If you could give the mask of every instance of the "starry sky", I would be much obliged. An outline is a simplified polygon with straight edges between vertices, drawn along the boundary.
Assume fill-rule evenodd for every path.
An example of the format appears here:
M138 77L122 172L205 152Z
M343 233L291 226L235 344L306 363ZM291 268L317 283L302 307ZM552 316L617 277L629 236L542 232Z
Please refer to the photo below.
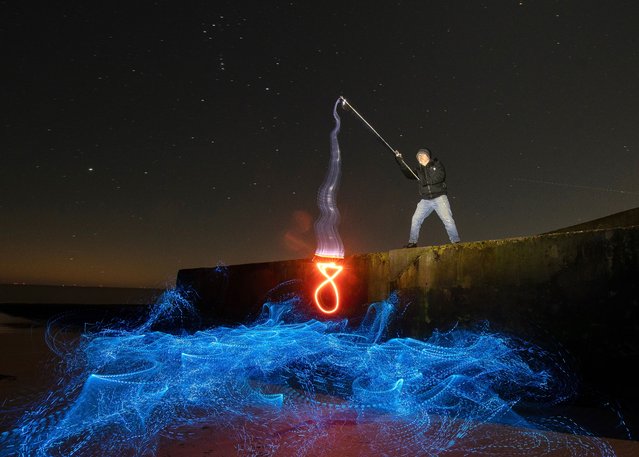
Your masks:
M328 169L333 104L341 94L413 165L416 149L428 146L447 168L450 204L463 242L537 234L639 206L639 35L634 1L283 1L252 0L91 2L67 0L35 3L0 1L0 41L3 52L0 76L0 283L165 287L173 283L178 269L312 257L316 244L313 224L319 213L315 197ZM398 248L407 242L410 219L418 200L416 184L403 177L391 154L351 112L341 111L342 180L336 200L342 217L339 228L347 255ZM442 223L433 215L423 224L420 246L447 242Z

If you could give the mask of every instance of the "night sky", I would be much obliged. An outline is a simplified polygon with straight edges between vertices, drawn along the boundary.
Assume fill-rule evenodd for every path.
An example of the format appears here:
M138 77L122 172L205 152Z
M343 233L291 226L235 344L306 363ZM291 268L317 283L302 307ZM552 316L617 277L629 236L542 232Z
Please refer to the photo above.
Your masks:
M314 222L319 213L315 196L328 168L333 104L341 94L413 165L416 149L429 146L447 168L450 204L463 242L538 234L639 206L639 26L635 1L338 1L168 1L94 2L67 0L44 2L0 1L0 35L2 67L0 74L0 283L165 287L174 282L177 269L311 257L315 249ZM417 185L403 177L392 155L353 114L342 110L342 179L337 199L342 218L340 229L347 255L399 248L407 242L411 215L417 202ZM443 224L433 214L422 227L420 246L447 242Z

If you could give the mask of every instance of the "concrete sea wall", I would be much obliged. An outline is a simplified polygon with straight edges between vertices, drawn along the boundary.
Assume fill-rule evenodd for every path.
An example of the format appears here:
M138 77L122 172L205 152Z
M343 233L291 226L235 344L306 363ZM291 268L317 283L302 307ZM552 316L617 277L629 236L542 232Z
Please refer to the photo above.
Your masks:
M628 397L638 398L631 373L639 358L639 225L602 228L599 223L577 227L582 230L557 232L535 236L475 242L354 255L343 260L344 272L335 280L343 294L340 309L331 318L348 318L355 323L362 317L370 303L386 299L393 291L398 297L399 314L390 331L394 334L419 338L429 335L433 330L489 322L490 328L537 341L544 346L567 349L581 373L592 383L614 383L614 388ZM310 259L229 266L223 269L205 268L179 270L177 287L190 288L200 309L214 322L241 323L258 315L265 301L282 299L294 292L306 298L301 310L310 317L327 319L312 303L313 290L323 279ZM629 223L635 222L627 214L621 219Z

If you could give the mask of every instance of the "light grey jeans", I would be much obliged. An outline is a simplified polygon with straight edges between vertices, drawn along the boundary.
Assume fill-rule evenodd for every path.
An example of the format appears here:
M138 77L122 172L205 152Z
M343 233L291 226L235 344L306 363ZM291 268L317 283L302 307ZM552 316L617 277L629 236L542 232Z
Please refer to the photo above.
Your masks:
M446 195L442 195L433 199L423 199L418 203L412 218L409 243L417 243L421 226L423 222L434 210L437 214L443 223L449 238L452 243L459 242L460 238L452 214L449 201Z

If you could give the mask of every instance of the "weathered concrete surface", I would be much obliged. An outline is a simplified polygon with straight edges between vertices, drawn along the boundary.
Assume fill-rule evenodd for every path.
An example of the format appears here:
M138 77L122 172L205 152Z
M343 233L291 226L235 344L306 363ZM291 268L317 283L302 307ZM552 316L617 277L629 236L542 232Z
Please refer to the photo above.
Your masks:
M335 317L346 317L357 323L370 303L386 299L393 291L398 293L401 319L396 321L391 331L405 336L424 337L436 329L447 329L454 325L473 325L487 320L493 329L508 332L553 346L567 348L581 371L591 380L612 382L616 390L639 399L631 371L639 359L639 223L639 211L633 211L631 217L625 219L626 227L561 232L511 239L484 241L356 255L344 259L345 272L336 281L343 292L343 305ZM192 288L198 295L198 305L211 319L226 322L242 322L257 316L266 300L281 298L294 291L305 297L308 303L300 305L300 311L311 317L325 318L312 303L311 296L315 288L323 279L309 259L231 266L222 271L208 268L180 270L177 280L178 286ZM610 225L619 226L626 215Z
M586 305L599 306L621 301L625 310L637 302L636 278L639 271L639 227L624 228L552 234L503 240L484 241L356 255L344 259L345 271L336 281L344 294L342 309L337 315L352 317L358 315L369 303L387 298L393 290L408 297L422 309L421 321L411 323L414 333L419 334L445 322L487 319L508 322L538 320L542 314L572 313ZM323 279L310 259L239 265L219 269L205 268L179 270L177 281L178 287L192 287L198 294L197 302L205 312L221 319L240 322L258 313L263 303L292 291L301 291L309 299L315 287Z

